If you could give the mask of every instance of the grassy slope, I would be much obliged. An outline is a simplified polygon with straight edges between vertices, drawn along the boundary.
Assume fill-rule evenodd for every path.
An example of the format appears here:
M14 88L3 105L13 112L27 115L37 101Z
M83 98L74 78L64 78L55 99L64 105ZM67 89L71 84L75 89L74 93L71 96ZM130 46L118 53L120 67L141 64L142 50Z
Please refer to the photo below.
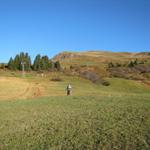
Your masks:
M150 120L148 116L150 115L150 95L139 95L138 96L125 95L121 97L116 95L117 96L90 96L54 97L47 97L34 100L9 102L0 102L0 148L3 149L50 149L105 149L109 150L116 149L149 149L150 139Z
M76 95L85 95L89 93L90 92L99 92L97 88L95 87L99 87L98 88L100 87L96 85L91 83L90 81L83 79L79 77L71 76L66 76L60 73L53 73L47 74L45 75L47 76L42 78L39 74L38 76L34 74L27 74L25 79L20 76L20 73L15 73L15 77L10 74L7 71L7 77L3 75L0 78L0 89L1 87L0 94L0 100L14 99L30 98L40 96L65 96L66 94L66 90L65 92L66 86L69 82L70 83L73 85L73 93ZM50 79L54 77L59 77L63 80L60 82L54 82ZM38 92L40 93L38 96Z
M4 74L0 76L0 89L1 87L0 94L0 101L5 100L10 99L8 100L17 99L21 99L32 98L42 96L63 96L67 95L65 89L67 84L70 83L73 85L73 94L77 96L92 95L90 94L101 95L112 95L126 93L131 94L135 93L136 94L141 94L144 92L149 92L149 87L144 85L139 82L130 80L119 79L115 78L108 78L107 80L110 82L111 86L106 86L98 85L91 83L91 82L80 77L72 76L65 76L64 74L60 73L48 73L47 72L46 77L42 77L33 73L31 74L27 74L25 79L21 77L19 72L12 75L11 76L10 72L6 72L4 77ZM60 82L54 82L50 79L54 77L59 77L63 80Z
M44 78L33 75L28 75L26 79L22 79L19 77L17 79L24 83L25 82L38 86L42 90L42 93L45 97L23 100L7 101L1 99L0 104L0 149L51 149L118 149L149 149L150 145L150 120L148 116L150 116L150 89L139 82L114 78L108 79L112 85L107 87L96 85L81 78L61 75L63 82L51 82L50 79L53 76L58 76L58 74L52 74ZM73 86L73 96L69 97L65 96L65 86L69 81ZM29 92L27 95L32 97ZM10 76L9 72L7 76ZM16 74L17 77L20 74Z
M1 92L0 90L0 95L4 94L0 99L0 149L49 149L105 149L109 150L116 149L144 149L150 149L150 87L136 81L113 78L106 79L111 83L111 86L105 87L100 85L96 85L79 77L67 76L60 74L52 73L43 78L34 74L28 74L25 79L20 78L20 73L0 72L1 78L6 79L6 75L8 80L0 84ZM92 53L84 53L80 58L70 58L63 60L62 64L68 67L72 64L92 66L97 67L96 69L105 74L106 62L112 60L117 62L121 60L126 61L133 59L134 56L127 53L123 54L101 53ZM73 84L73 96L69 97L66 97L65 88L68 83ZM54 76L60 76L64 80L61 82L53 82L49 80ZM16 95L16 92L18 96L14 98L9 95ZM16 99L15 101L11 101L12 98ZM27 101L22 99L27 98ZM21 92L23 87L23 93Z

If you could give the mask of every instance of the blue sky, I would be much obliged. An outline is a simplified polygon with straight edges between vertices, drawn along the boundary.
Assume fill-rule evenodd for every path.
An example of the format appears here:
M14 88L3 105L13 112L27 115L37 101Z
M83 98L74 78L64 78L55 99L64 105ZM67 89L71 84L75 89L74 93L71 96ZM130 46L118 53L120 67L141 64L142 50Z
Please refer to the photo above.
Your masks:
M87 50L99 50L122 51L138 52L141 51L150 51L150 0L0 0L0 62L7 62L11 56L15 56L17 52L18 53L22 51L27 52L32 56L32 59L39 53L43 55L47 55L51 57L55 54L61 51L70 50L74 51Z

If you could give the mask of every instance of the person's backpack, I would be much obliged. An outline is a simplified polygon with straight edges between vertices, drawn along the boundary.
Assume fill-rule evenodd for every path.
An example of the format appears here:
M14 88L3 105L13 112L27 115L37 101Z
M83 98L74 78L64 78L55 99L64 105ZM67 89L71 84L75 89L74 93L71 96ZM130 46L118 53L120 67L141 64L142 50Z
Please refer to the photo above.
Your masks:
M71 89L72 88L70 84L68 85L68 89Z

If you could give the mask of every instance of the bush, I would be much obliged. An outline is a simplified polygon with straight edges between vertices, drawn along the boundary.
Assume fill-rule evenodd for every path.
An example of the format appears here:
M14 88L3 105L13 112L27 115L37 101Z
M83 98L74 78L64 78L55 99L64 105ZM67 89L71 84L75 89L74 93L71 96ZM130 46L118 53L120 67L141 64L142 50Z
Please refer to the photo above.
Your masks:
M134 67L134 62L130 61L132 62L129 62L128 67Z
M116 63L115 67L116 66L117 67L121 67L121 64L120 63Z
M108 62L108 68L110 68L114 67L114 65L111 61L109 64Z
M51 81L59 82L63 80L59 77L53 77L52 79L51 77Z
M109 82L105 80L101 80L101 84L105 86L109 86L111 84Z

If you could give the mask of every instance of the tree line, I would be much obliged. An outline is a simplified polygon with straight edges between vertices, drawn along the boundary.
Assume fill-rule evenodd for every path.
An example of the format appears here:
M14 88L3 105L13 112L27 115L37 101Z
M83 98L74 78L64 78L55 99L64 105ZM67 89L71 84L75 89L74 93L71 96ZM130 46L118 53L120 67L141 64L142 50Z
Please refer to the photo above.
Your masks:
M8 69L13 70L22 70L23 64L24 66L24 70L27 71L32 71L30 70L38 71L42 71L51 70L51 71L55 70L59 71L61 70L61 66L59 61L57 61L55 62L50 59L49 58L49 57L45 55L46 56L42 56L39 54L36 56L33 62L33 63L32 65L31 58L28 53L20 52L22 53L18 54L13 58L11 57L8 63Z

